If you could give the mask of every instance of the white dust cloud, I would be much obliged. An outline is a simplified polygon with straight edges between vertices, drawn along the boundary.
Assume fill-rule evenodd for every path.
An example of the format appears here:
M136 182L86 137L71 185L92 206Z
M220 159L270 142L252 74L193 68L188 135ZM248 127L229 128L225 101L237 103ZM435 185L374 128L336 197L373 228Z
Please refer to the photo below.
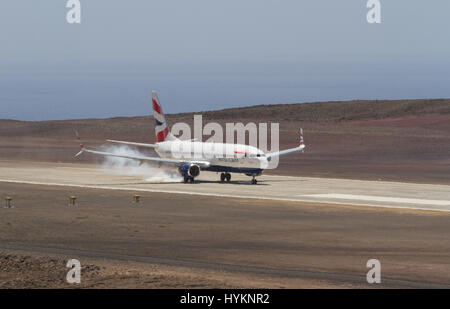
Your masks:
M145 163L141 165L141 163L137 161L129 159L109 156L104 156L103 168L106 172L110 172L116 174L134 176L142 176L145 181L152 182L180 182L183 178L178 174L177 169L164 166L158 167L156 162L153 166L151 163ZM106 146L102 147L102 151L108 152L116 155L135 156L150 156L141 153L137 150L124 145L118 146Z

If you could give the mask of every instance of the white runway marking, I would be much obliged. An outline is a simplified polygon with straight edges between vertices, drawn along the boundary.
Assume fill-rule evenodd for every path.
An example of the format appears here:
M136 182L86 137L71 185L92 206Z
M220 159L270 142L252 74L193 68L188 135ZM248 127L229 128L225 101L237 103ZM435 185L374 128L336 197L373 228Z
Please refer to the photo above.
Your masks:
M0 175L5 175L0 181L0 187L2 182L19 183L37 185L60 186L99 189L150 192L172 194L183 194L193 196L252 199L259 200L300 202L304 203L364 206L450 212L450 185L423 184L337 179L267 175L261 175L259 185L251 185L248 177L239 174L233 175L233 180L231 184L224 184L219 182L215 173L203 173L196 184L172 183L161 182L151 183L146 181L149 175L129 175L128 171L117 170L113 168L105 169L95 165L41 163L37 162L12 162L0 160Z
M348 200L355 200L377 202L402 203L411 204L436 205L435 206L450 206L450 201L442 200L431 200L425 199L405 198L389 197L377 196L361 195L343 194L332 194L318 194L302 195L306 197L321 198L343 199Z
M297 195L305 198L291 198L269 197L245 195L224 194L200 192L189 192L184 191L142 188L119 186L88 185L69 183L56 183L50 182L30 181L6 179L0 179L0 182L24 184L36 185L57 186L83 188L98 189L111 190L134 191L175 194L181 194L205 196L215 197L230 198L255 199L264 200L275 200L293 202L313 202L330 204L341 205L367 206L372 207L390 208L433 211L450 212L450 209L432 208L428 208L424 204L424 207L400 205L395 206L391 205L382 205L358 202L353 203L346 201L339 202L327 199L331 196L356 196L361 197L361 195L337 194L321 194ZM450 201L438 201L441 202L445 202L446 204L438 206L445 206L450 205ZM322 198L322 200L314 201L310 198ZM416 201L420 199L405 199L408 200L412 200ZM368 198L371 196L364 196L363 197ZM435 207L439 205L431 205ZM374 202L373 200L366 200Z

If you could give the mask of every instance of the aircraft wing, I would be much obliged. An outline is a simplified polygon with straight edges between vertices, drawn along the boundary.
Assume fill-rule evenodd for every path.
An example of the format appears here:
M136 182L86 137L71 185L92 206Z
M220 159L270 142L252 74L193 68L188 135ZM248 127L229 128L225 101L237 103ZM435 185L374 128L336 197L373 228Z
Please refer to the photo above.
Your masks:
M185 163L190 163L198 165L201 167L207 167L211 164L207 161L185 160L160 158L156 157L138 156L119 155L117 154L106 152L87 149L82 147L80 152L75 155L76 157L85 152L91 153L93 154L106 156L122 158L134 160L143 163L147 162L151 163L170 164L177 166L181 165Z
M273 157L277 157L289 154L294 152L303 151L306 146L304 142L303 131L304 130L300 129L300 139L299 146L297 147L284 150L276 152L266 154L268 160L272 159L270 158Z
M157 144L150 144L144 143L130 142L114 140L108 140L110 139L106 140L108 142L120 144L130 145L133 146L151 148L157 148L160 146ZM196 138L193 139L189 140L193 142L199 140Z
M305 145L299 145L301 146L297 147L280 151L279 152L269 153L266 155L269 160L272 157L281 156L289 154L295 152L302 151L305 147Z

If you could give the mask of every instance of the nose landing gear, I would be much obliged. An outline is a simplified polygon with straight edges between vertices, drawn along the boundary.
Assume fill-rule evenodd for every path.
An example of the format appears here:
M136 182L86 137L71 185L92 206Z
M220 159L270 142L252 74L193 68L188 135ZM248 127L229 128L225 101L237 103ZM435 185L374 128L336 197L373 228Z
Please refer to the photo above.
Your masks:
M256 185L257 183L256 177L257 176L253 175L252 182L252 184Z
M231 180L231 174L229 173L221 173L220 177L220 181L223 182L226 180L228 182L232 181Z

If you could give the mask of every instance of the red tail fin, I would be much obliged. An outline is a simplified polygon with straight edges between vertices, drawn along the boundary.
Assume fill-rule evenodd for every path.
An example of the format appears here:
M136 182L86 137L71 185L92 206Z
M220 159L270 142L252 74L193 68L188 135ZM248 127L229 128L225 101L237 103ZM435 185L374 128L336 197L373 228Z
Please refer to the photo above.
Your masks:
M159 101L156 91L152 91L153 114L155 121L155 128L156 142L161 142L165 141L169 133L167 124L160 104Z

